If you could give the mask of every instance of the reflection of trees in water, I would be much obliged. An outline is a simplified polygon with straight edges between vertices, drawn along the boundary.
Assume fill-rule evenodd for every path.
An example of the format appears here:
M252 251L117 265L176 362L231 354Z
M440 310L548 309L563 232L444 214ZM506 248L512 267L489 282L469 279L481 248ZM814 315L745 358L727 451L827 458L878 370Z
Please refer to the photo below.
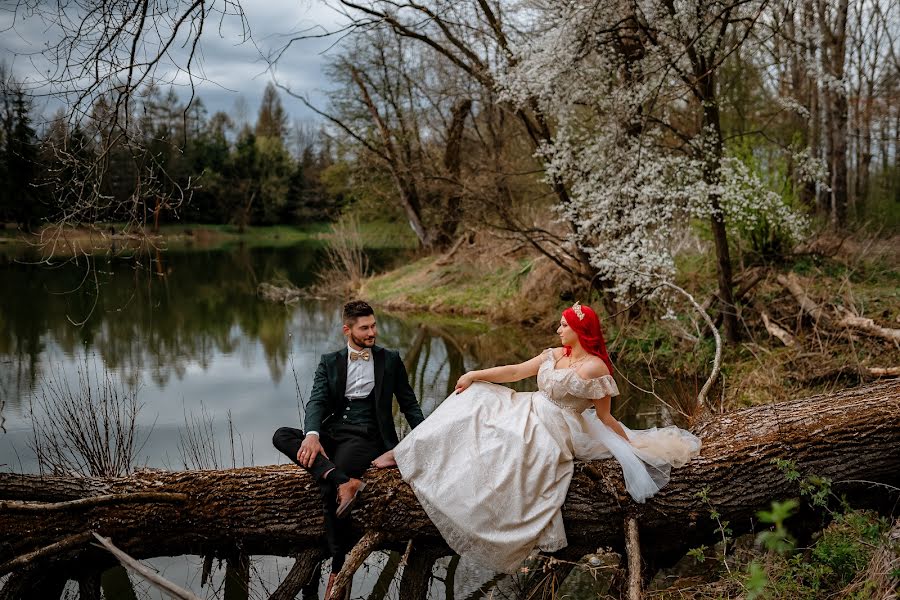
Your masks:
M300 246L287 249L259 249L241 248L231 251L201 252L173 252L152 259L144 254L65 263L53 269L0 256L0 266L8 289L17 290L0 298L0 355L4 361L0 380L11 398L19 399L31 393L39 380L41 357L52 349L70 357L97 351L107 368L120 371L125 379L136 380L142 372L162 386L173 376L182 378L189 363L207 368L216 354L238 352L243 345L261 344L274 380L281 379L290 349L286 333L294 311L286 307L267 304L256 299L257 281L278 277L307 282L315 268L317 252L316 246ZM97 276L97 287L84 282L86 274ZM89 315L80 328L71 323Z
M488 328L461 321L457 324L438 324L414 317L396 324L396 329L391 327L389 333L381 336L385 346L404 348L403 357L412 384L426 417L453 392L457 380L465 371L525 360L532 356L526 340L528 333L512 327L504 328ZM507 385L519 390L536 390L536 383L531 379ZM401 413L395 410L395 424L402 433L408 432L408 426ZM391 346L396 341L397 345Z

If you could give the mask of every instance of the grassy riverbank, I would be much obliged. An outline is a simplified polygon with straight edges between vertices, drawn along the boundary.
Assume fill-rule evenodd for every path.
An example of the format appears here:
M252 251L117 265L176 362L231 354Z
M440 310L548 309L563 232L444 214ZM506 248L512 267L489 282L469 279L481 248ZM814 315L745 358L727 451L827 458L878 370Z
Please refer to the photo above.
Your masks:
M323 221L296 225L250 226L241 229L233 224L198 224L182 223L161 225L158 231L115 223L76 227L49 226L32 232L22 232L12 228L0 228L0 251L17 252L24 248L32 248L45 256L68 256L78 253L99 253L149 247L168 249L192 248L209 249L227 248L236 245L282 247L310 241L328 242L333 236L332 225ZM360 225L360 238L365 247L375 249L390 248L411 249L417 246L415 237L405 224L385 221L376 221Z

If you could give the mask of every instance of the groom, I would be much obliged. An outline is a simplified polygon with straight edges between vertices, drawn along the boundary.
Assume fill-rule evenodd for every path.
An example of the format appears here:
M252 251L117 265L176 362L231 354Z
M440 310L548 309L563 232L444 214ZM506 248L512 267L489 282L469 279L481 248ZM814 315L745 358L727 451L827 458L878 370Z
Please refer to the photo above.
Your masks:
M334 580L344 563L351 532L346 518L364 484L359 478L370 465L386 466L390 463L381 456L399 443L392 417L392 397L396 397L400 408L411 427L416 427L424 418L399 353L375 345L377 330L373 308L365 301L351 301L344 305L342 331L348 342L344 348L322 356L315 373L313 387L306 408L305 433L298 428L280 427L272 437L275 447L310 473L320 486L325 513L326 538L333 565L324 600L329 600Z

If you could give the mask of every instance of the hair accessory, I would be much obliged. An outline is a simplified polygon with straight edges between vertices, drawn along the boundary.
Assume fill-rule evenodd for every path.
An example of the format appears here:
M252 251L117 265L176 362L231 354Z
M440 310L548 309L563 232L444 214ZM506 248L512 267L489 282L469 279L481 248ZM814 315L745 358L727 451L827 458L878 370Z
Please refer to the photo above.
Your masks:
M571 307L580 321L584 320L585 316L583 312L579 301L575 301L577 302Z

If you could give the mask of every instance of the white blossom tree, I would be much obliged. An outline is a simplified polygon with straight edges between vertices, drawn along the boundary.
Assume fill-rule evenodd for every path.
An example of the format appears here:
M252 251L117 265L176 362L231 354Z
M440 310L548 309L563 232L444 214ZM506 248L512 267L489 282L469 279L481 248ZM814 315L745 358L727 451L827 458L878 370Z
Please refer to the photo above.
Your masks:
M574 224L573 241L583 248L610 291L623 300L649 291L662 279L674 275L672 242L690 219L703 219L711 230L717 258L718 290L726 339L736 341L737 331L728 225L747 225L760 220L793 236L801 235L805 220L793 212L748 169L727 155L722 125L718 73L724 62L750 38L769 3L765 0L644 0L628 3L611 0L584 0L563 5L539 0L530 5L532 27L517 49L514 64L500 79L506 98L521 105L536 101L542 113L555 117L554 139L540 147L550 181L569 186L572 202L560 207L561 215Z

